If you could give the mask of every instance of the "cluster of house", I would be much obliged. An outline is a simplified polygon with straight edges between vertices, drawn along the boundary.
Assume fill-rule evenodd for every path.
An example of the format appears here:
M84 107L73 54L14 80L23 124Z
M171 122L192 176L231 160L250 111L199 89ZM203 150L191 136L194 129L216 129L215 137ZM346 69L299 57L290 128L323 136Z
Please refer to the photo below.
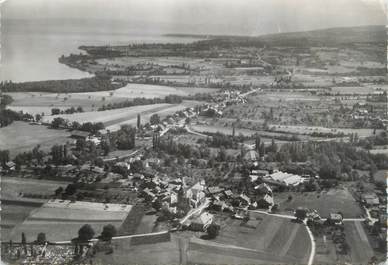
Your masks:
M192 118L198 115L194 108L186 108L185 110L176 112L172 115L169 115L158 124L152 125L150 125L150 129L152 129L152 132L158 131L162 134L172 127L183 127L187 118Z

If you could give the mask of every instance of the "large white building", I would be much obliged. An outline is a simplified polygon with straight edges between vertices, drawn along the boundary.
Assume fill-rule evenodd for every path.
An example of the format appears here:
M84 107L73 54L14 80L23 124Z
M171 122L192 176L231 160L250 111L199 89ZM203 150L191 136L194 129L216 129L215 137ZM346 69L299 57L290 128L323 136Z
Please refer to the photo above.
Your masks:
M279 171L277 172L275 172L265 177L266 178L273 181L278 182L287 186L296 186L303 182L303 178L301 176L288 173Z

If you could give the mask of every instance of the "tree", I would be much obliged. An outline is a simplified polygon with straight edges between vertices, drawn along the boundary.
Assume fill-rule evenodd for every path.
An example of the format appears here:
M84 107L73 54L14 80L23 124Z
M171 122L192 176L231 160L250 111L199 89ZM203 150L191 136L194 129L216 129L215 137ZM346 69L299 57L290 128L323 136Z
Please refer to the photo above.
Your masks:
M77 139L76 142L76 149L80 151L81 151L86 147L86 143L85 139L84 139L80 138L82 139Z
M62 194L63 190L63 188L62 187L58 187L55 191L55 196L58 196Z
M64 119L60 117L56 117L56 119L55 117L51 123L51 127L56 129L65 124L65 120Z
M21 241L24 251L25 255L27 255L27 252L26 239L24 232L22 232L22 237Z
M116 236L117 232L116 227L111 224L107 224L109 225L104 226L101 235L102 240L106 241L110 241L112 238L112 237Z
M68 195L72 195L76 193L77 189L77 188L76 184L70 183L66 188L65 190L65 194Z
M218 236L220 228L219 226L213 223L209 225L206 231L207 231L207 233L210 239L213 239Z
M160 123L160 119L159 115L155 113L156 114L153 114L150 118L150 122L152 125L156 125Z
M41 149L40 151L40 145L37 145L37 146L33 148L32 153L32 158L36 159L40 165L42 163L44 155L44 153Z
M141 125L141 117L139 113L137 116L137 128L140 129Z
M1 166L5 166L6 163L9 162L9 150L0 150L0 162Z
M53 145L51 149L51 154L53 163L57 165L62 163L64 159L63 145Z
M256 135L255 140L255 147L256 151L258 151L259 153L261 143L261 139L259 135Z
M40 232L37 236L37 238L36 243L38 244L42 244L42 245L46 243L47 239L46 241L46 234L42 232Z
M25 245L26 243L26 238L24 232L22 232L21 237L21 241L22 245Z
M37 113L35 116L35 121L37 122L41 121L42 118L41 114Z
M143 171L143 165L142 161L138 160L135 160L135 161L131 163L130 167L132 172L135 173L139 173Z
M51 110L51 115L59 115L60 113L60 109L58 108L54 108L52 109Z
M93 229L89 224L85 224L79 229L78 234L78 239L81 241L88 241L92 239L94 237L95 233Z
M227 156L225 147L222 146L219 150L219 152L217 158L218 160L222 162L226 161Z
M259 147L259 153L260 157L263 157L265 154L265 146L264 142L261 142L260 146Z
M135 147L135 143L136 129L129 125L122 125L120 129L117 133L117 148L119 149L126 150L131 149Z

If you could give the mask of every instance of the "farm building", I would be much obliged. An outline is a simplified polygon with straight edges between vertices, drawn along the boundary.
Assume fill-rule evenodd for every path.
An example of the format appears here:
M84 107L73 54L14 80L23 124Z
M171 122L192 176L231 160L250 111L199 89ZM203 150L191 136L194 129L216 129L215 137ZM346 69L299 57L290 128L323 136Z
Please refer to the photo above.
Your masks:
M77 130L73 130L71 133L71 137L77 139L81 139L86 140L87 138L90 134L91 133L83 131Z

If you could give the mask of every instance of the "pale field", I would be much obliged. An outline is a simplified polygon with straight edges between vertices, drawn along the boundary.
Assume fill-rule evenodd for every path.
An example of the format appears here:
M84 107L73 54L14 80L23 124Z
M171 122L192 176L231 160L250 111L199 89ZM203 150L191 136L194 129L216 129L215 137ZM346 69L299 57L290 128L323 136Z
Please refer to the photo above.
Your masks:
M374 154L383 154L388 155L388 149L372 149L368 151L371 153Z
M315 101L319 101L321 100L319 96L312 95L304 93L296 92L292 92L294 91L288 92L279 91L275 92L266 92L265 94L261 94L256 97L260 97L263 100L268 100L277 101L281 100L282 101L306 101L310 102Z
M383 93L384 91L388 91L388 87L380 86L368 86L370 85L366 86L348 87L332 87L331 92L337 94L335 93L344 94L367 94L372 93L370 94L377 93ZM381 88L383 90L378 90Z
M57 117L61 117L71 122L76 121L80 123L91 122L103 122L106 128L112 131L118 130L122 124L128 124L135 125L137 120L137 115L140 114L141 118L143 124L149 121L150 116L156 113L162 118L175 113L177 111L182 110L186 108L195 106L199 102L193 101L185 101L180 104L155 104L139 106L124 108L102 111L85 112L81 113L67 114L51 116L44 116L44 122L50 122Z
M115 109L103 111L95 111L79 113L70 114L66 114L51 116L46 116L43 118L44 122L52 122L53 118L60 117L66 120L72 121L76 121L81 123L88 122L101 122L105 124L112 121L117 120L124 119L131 119L136 117L137 115L147 111L151 111L156 109L165 108L173 106L169 104L154 104L148 105L139 106L124 108Z
M60 201L49 201L41 207L32 211L27 219L21 224L15 227L12 231L10 237L14 240L20 239L21 232L24 232L28 241L34 240L39 232L45 232L48 240L53 241L61 241L70 240L78 235L78 230L85 224L90 224L95 232L95 236L98 236L101 232L104 225L112 224L118 228L131 210L131 205L124 205L123 207L120 205L94 203L78 202L72 203L69 201L58 202Z
M76 107L81 106L86 111L90 111L95 110L105 104L106 105L110 103L121 102L135 98L163 98L168 95L173 95L186 96L198 93L209 93L216 92L218 89L213 89L198 87L178 87L142 84L134 84L130 83L123 87L115 90L109 91L86 92L76 93L56 93L34 92L22 92L6 93L14 99L14 101L8 108L18 111L22 111L34 114L43 112L46 115L51 115L51 108L58 108L62 110L72 107Z
M17 154L23 152L27 151L31 151L35 146L40 145L42 150L49 151L53 145L58 144L64 144L67 142L73 142L69 137L71 133L65 130L58 130L50 129L45 126L39 125L30 125L29 123L18 121L12 122L12 124L2 128L0 128L0 150L10 150L10 156L13 157Z
M330 128L315 126L302 126L284 125L270 124L269 127L274 129L275 130L280 132L284 132L302 134L310 134L314 132L321 133L343 133L346 135L352 133L357 133L359 137L363 137L372 136L373 134L374 129L358 129L336 128ZM383 130L376 130L376 134L380 133Z

